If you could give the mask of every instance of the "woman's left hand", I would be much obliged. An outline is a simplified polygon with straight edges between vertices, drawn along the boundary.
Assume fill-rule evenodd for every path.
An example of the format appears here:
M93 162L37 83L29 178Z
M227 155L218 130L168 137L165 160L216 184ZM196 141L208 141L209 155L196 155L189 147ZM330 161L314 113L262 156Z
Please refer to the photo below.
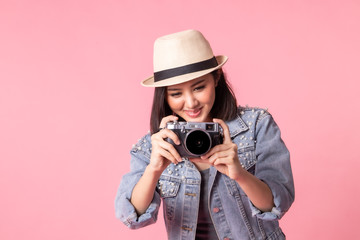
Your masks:
M212 148L209 152L204 155L199 159L193 161L199 162L208 163L212 165L220 172L226 175L232 179L236 180L246 171L242 167L238 158L238 149L236 144L231 141L229 129L227 125L223 120L219 119L213 119L214 122L219 123L223 130L224 138L223 143Z
M264 212L270 211L274 207L273 196L271 191L268 185L264 182L259 179L255 176L245 170L241 165L239 160L237 151L238 151L237 145L232 142L231 139L229 129L225 122L219 119L214 119L213 121L220 124L223 129L224 137L223 144L218 145L214 147L206 154L200 158L194 159L192 161L207 163L212 165L220 172L226 175L237 182L242 189L249 198L254 205L259 209Z

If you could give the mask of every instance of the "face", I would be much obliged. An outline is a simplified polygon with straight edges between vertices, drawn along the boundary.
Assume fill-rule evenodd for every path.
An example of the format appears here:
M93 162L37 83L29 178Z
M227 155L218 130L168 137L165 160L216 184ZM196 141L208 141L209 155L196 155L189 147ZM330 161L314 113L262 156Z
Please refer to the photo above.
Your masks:
M212 74L208 74L206 75L187 82L167 87L166 97L168 104L174 113L181 117L188 122L203 122L212 121L210 114L213 105L215 100L215 90L216 84L214 78Z

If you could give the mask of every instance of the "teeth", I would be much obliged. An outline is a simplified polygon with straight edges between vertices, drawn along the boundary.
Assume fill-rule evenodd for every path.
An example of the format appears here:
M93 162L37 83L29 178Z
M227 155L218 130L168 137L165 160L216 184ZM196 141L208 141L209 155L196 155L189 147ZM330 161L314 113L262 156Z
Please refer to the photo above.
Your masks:
M200 112L199 111L199 109L190 111L189 110L186 112L193 114Z
M198 112L191 111L193 112L188 112L188 114L192 115L196 115Z
M193 118L198 116L200 113L201 109L197 109L193 110L184 110L184 111L188 116Z

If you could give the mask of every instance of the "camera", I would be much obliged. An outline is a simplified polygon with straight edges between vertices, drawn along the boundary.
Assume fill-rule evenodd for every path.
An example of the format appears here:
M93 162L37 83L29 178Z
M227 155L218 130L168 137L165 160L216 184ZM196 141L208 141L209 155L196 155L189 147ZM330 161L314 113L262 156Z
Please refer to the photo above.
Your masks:
M166 128L171 130L176 133L181 143L180 145L176 145L170 138L165 139L173 145L180 155L181 157L196 158L201 156L205 154L213 147L217 145L222 143L223 139L223 132L221 127L218 123L210 122L168 122Z

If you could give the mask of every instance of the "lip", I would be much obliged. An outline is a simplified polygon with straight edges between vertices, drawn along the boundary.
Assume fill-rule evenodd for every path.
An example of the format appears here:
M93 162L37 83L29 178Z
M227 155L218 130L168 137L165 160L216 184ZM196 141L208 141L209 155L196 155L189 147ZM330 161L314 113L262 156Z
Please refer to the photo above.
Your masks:
M196 118L200 116L202 108L196 108L198 109L188 110L184 110L184 111L188 117L192 118Z

